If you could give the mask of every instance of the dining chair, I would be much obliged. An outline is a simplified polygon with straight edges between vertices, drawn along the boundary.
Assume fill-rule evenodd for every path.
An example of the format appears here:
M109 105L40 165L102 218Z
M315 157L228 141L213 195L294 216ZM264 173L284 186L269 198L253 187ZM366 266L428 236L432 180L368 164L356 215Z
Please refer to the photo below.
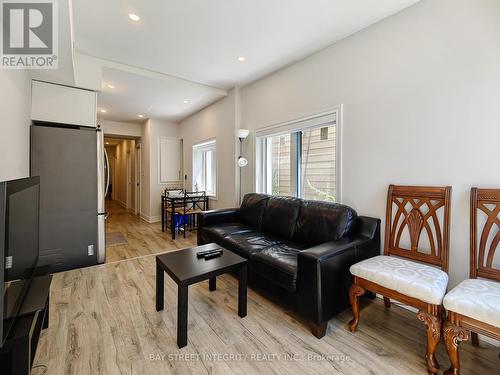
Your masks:
M418 309L417 318L427 326L426 366L429 373L437 373L439 366L435 356L435 350L440 340L442 316L442 301L447 289L448 279L449 228L451 187L427 187L390 185L388 190L385 229L384 254L361 261L351 266L350 270L354 278L349 294L354 317L349 323L349 327L352 332L356 331L359 323L359 297L368 291L382 295L386 308L391 306L391 298Z
M444 374L460 375L460 366L458 348L460 342L472 338L473 346L479 346L478 333L500 341L500 255L495 259L496 251L500 242L500 189L484 189L472 188L470 199L470 278L461 282L446 295L442 303L447 312L447 318L444 324L443 334L451 366Z

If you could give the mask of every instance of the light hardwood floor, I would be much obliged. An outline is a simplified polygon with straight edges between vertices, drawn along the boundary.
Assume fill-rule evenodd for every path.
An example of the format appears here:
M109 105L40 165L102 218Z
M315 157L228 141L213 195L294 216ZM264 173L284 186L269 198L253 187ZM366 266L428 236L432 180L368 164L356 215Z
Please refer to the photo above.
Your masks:
M219 278L217 291L209 293L207 281L191 286L189 292L188 346L180 350L176 347L176 286L169 278L165 278L165 311L155 312L155 256L151 255L139 258L56 274L51 291L51 315L50 326L42 335L35 363L47 365L49 374L246 374L426 374L423 356L425 349L425 333L422 325L413 314L396 306L387 311L380 300L365 302L358 333L350 333L347 328L350 312L346 311L330 321L326 337L317 340L299 320L253 290L249 289L248 316L242 319L237 316L237 282L230 274ZM469 343L461 344L462 374L498 374L500 367L499 350L482 343L482 348L473 348ZM443 345L439 345L437 356L443 368L449 364Z
M106 200L106 209L109 214L106 224L106 233L121 232L127 240L128 244L124 245L106 246L106 263L162 252L168 250L184 248L191 246L196 243L196 233L188 233L185 240L182 235L176 236L176 240L172 242L170 232L161 232L161 223L148 223L140 219L138 215L134 215L130 213L115 201Z
M114 260L138 255L142 257L55 274L51 291L51 306L50 327L42 333L35 364L46 364L50 375L92 374L246 374L426 374L423 357L425 352L425 330L415 315L396 306L386 311L381 301L363 301L360 325L357 333L349 333L347 323L351 317L350 311L345 311L330 321L326 337L320 340L316 339L296 316L270 301L250 288L248 292L248 315L243 320L237 316L237 280L231 275L219 276L216 292L209 292L207 281L189 287L188 346L179 350L176 344L176 310L177 290L174 282L165 275L165 311L155 312L155 256L146 254L192 245L194 238L172 242L161 231L158 224L147 224L125 213L121 220L112 217L109 224L112 229L119 228L129 240L129 246L122 249L112 249ZM499 349L481 343L481 348L474 348L467 342L461 345L462 374L500 374ZM442 342L437 350L437 357L444 369L450 365Z

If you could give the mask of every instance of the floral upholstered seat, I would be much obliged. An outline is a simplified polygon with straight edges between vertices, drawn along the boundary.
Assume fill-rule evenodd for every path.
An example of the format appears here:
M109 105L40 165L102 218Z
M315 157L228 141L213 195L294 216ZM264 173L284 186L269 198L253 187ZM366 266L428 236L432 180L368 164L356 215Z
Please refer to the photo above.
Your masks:
M447 273L437 268L424 264L395 257L381 255L367 259L351 266L350 272L354 275L375 283L384 287L431 304L440 305L446 292L448 281L448 277Z
M446 310L455 312L500 328L500 283L494 281L478 279L468 279L463 281L449 292L444 299L443 304Z

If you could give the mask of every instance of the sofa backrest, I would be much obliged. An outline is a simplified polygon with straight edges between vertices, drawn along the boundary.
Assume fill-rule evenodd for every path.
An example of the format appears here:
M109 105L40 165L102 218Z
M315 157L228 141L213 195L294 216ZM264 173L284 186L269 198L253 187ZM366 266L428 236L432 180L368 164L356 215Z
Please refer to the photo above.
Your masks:
M283 239L295 241L307 246L313 246L326 242L339 239L348 234L351 230L357 217L355 210L348 206L329 202L305 200L293 197L283 196L273 196L265 194L250 193L245 195L239 211L240 221L251 227Z
M302 201L301 199L293 197L281 196L270 196L265 209L262 224L262 230L267 233L277 236L284 239L291 239L293 235L299 212Z
M268 202L270 196L266 194L250 193L244 196L239 212L240 221L244 224L257 229L261 229L262 225L263 215Z
M328 241L337 240L346 235L350 230L357 216L356 212L350 207L343 205L329 202L304 200L300 208L294 233L293 240L308 246L312 246L323 243Z

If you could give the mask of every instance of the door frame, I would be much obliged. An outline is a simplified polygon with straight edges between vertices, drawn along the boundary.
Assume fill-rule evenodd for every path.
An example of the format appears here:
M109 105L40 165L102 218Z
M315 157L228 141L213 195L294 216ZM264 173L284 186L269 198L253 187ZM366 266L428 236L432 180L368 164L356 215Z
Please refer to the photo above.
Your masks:
M116 182L116 157L114 156L110 156L108 155L109 168L110 178L110 184L112 188L111 195L111 200L115 200L117 199Z
M131 156L131 152L128 150L126 153L126 207L129 211L133 208L131 207L132 197L132 187L131 189L132 181L132 174L131 167L132 163Z
M142 172L141 165L141 145L140 143L135 146L135 190L134 188L135 194L135 208L134 212L136 215L140 215L141 209L141 188L142 184L141 177Z

